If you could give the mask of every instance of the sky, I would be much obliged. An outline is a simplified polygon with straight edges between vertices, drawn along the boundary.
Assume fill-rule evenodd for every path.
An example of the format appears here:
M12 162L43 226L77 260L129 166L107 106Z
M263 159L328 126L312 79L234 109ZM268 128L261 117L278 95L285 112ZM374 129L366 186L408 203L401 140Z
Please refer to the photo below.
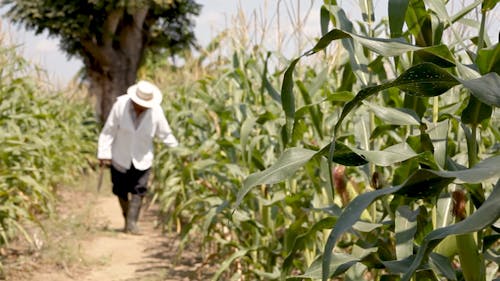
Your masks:
M265 45L266 49L283 53L290 58L310 49L320 34L319 13L323 0L197 0L196 2L203 6L200 15L195 18L195 35L200 45L205 46L220 32L227 28L232 28L235 33L244 36L253 43ZM83 65L78 59L68 59L66 55L59 50L57 38L48 38L46 34L35 36L33 32L26 31L16 26L13 26L2 17L0 28L3 33L7 32L12 39L17 43L24 56L46 69L51 79L56 83L66 84ZM339 4L343 7L347 14L353 18L360 19L360 13L353 8L358 6L358 0L339 0ZM385 16L387 12L387 0L373 0L376 16ZM0 16L6 11L4 9L0 11ZM301 34L297 40L296 32Z
M296 3L302 3L301 10L306 8L304 3L308 4L310 0L286 0L282 1L274 0L198 0L197 2L203 6L200 15L195 18L195 35L200 45L205 46L210 42L212 38L227 27L234 25L234 21L240 19L244 18L250 21L252 17L259 16L260 18L267 17L271 17L275 14L277 2L287 2L281 6L282 13L287 13L284 9L294 3L294 7L288 7L290 9L297 8ZM14 42L19 45L19 49L25 57L38 64L47 70L50 78L55 80L56 83L66 83L71 80L83 64L77 59L70 59L58 49L58 41L56 38L48 37L47 34L35 35L33 32L25 30L16 25L12 25L2 16L0 30L7 33ZM310 30L316 25L316 36L319 32L319 10L322 0L312 0L313 6L311 10L311 14L317 14L318 16L310 16L305 24ZM0 16L7 10L1 9ZM243 15L237 15L238 11L242 11Z

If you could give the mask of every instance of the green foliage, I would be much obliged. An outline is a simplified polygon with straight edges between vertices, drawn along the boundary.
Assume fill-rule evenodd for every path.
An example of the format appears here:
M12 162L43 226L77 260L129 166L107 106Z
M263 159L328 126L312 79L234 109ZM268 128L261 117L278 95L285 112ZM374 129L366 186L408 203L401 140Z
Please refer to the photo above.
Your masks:
M60 40L60 47L69 57L74 56L82 60L84 67L80 78L88 82L91 93L99 104L96 107L100 121L104 123L116 98L124 93L128 87L137 81L137 71L147 60L148 56L154 58L159 54L173 57L182 50L189 49L196 45L194 37L192 16L199 14L200 6L192 0L180 0L158 1L151 0L131 1L114 0L110 1L97 0L77 1L73 0L63 1L54 1L0 0L0 6L5 6L9 9L6 15L14 22L33 30L37 33L45 32Z
M130 23L135 20L140 21L136 17L145 17L144 24L140 27L147 36L144 41L150 50L162 51L166 48L172 53L177 53L187 47L194 45L194 38L192 16L199 14L200 6L191 0L153 1L90 1L59 1L1 0L0 4L9 7L7 15L13 22L25 24L28 29L34 30L37 34L46 31L51 35L61 39L60 47L70 55L76 55L82 58L87 58L90 51L83 45L86 40L92 41L98 46L107 45L106 40L111 40L115 46L120 45L124 46L126 41L133 40L140 40L129 33Z
M323 241L324 251L318 255L322 264L319 276L317 258L302 275L289 276L293 278L327 279L344 274L354 277L354 265L361 262L368 271L383 276L405 272L402 280L408 280L414 275L423 279L424 272L414 273L424 268L429 276L441 275L452 280L457 278L450 264L453 260L434 255L431 250L444 238L455 235L465 243L456 243L462 265L461 269L466 280L485 280L486 275L472 273L484 272L489 262L483 258L482 237L493 230L488 227L500 217L500 211L486 207L495 200L493 184L500 173L497 162L498 142L498 117L493 117L498 106L500 76L495 71L497 46L490 46L470 61L454 50L453 46L441 44L444 28L448 28L458 38L452 24L468 12L461 11L454 17L448 16L444 3L437 1L390 1L391 8L407 10L405 18L391 13L390 25L393 36L403 36L397 39L382 39L371 36L376 31L371 30L364 34L357 34L341 9L332 4L322 7L322 17L331 19L333 24L341 26L326 33L310 51L290 62L283 77L281 95L285 121L283 142L288 147L274 164L265 170L254 173L247 177L238 195L235 207L243 209L240 205L253 188L260 185L275 185L283 181L297 181L309 186L302 178L302 170L322 160L312 156L321 155L320 150L303 149L312 146L305 137L311 132L305 129L304 113L296 119L298 103L310 104L310 97L304 95L301 101L293 90L296 84L304 94L304 81L295 82L300 59L322 51L339 39L350 54L350 68L366 85L353 85L357 92L354 98L343 105L340 115L323 132L316 135L315 143L324 142L322 135L333 134L326 157L330 184L338 194L331 194L333 201L345 193L345 178L340 180L334 172L334 166L341 163L335 158L337 143L341 140L354 153L370 163L350 173L365 175L357 182L366 189L346 206L340 215L334 215L336 222L326 241L319 231L317 242ZM388 246L381 241L369 243L374 237L352 232L340 242L342 236L360 222L385 223L393 224L404 219L398 209L405 208L410 211L430 212L439 196L462 188L468 191L470 197L453 203L456 207L474 203L466 220L469 226L478 225L472 229L462 228L463 222L438 228L428 217L423 216L417 219L412 244L405 240L392 240L394 229L388 229L383 236L388 242ZM396 249L402 246L407 248L406 255L396 257L387 253L383 256L379 251L375 262L351 249L354 243L366 250L371 247ZM359 62L375 56L394 57L394 65L390 60L382 59L387 69L395 70L396 77L390 81L386 79L389 75L379 68L377 73L360 67ZM324 120L318 122L318 116L329 116L328 107L321 107L321 112L309 111L312 122L307 122L314 128L325 128ZM400 96L391 95L391 99L407 108L391 108L383 103L393 88ZM491 220L484 221L474 214L482 213L485 208L491 211ZM397 263L404 263L411 271L401 271L394 268ZM380 185L392 178L400 183L390 187ZM455 122L460 124L444 131L436 128ZM466 264L467 257L476 256L474 265ZM448 149L447 142L458 146L458 151ZM365 17L367 28L372 26L371 17ZM366 48L364 53L356 52L357 45ZM446 104L455 106L454 111L446 111ZM404 20L409 28L405 33L402 29ZM366 5L364 13L369 15L370 5ZM381 134L388 124L392 130ZM477 238L466 235L477 231ZM439 240L432 238L435 233L440 233ZM321 174L321 166L317 166L316 174ZM489 193L490 197L485 202L483 195ZM479 30L479 38L483 37L484 30ZM289 193L298 192L289 186ZM465 46L466 41L459 41L460 46ZM376 270L385 267L386 273ZM413 255L414 247L420 249ZM463 66L473 64L472 69ZM359 107L368 111L356 111ZM378 190L370 191L369 186ZM383 94L382 99L375 94Z
M81 101L62 92L52 92L43 81L39 80L30 64L17 54L17 50L13 47L0 46L0 63L2 67L0 74L0 211L0 245L5 243L13 236L22 232L29 241L29 236L22 228L23 220L36 220L39 216L51 213L55 188L72 180L77 175L88 170L95 150L96 126L91 108L87 102Z
M485 279L489 280L498 267L495 263L498 234L492 225L498 218L496 181L499 175L498 90L499 77L496 68L497 49L486 41L486 48L478 51L474 42L458 36L455 25L481 4L481 0L449 17L442 1L389 1L393 11L406 7L406 15L391 14L389 20L376 25L373 21L370 3L363 4L367 22L352 23L335 1L326 1L321 10L322 39L302 56L289 60L286 69L271 70L268 63L277 57L257 48L250 50L233 46L231 56L218 55L212 62L206 60L214 49L208 50L200 59L188 58L184 67L157 66L144 72L161 85L166 98L165 110L182 146L173 150L162 149L156 160L154 193L164 211L166 228L176 227L186 244L201 233L205 262L212 263L219 269L213 279L235 280L240 277L250 280L311 280L335 278L346 280L361 280L369 275L375 280L399 280L404 277L419 280L460 280L473 270L486 272ZM320 57L319 63L307 66L300 65L304 57ZM471 266L461 266L467 253L479 259ZM454 210L463 205L467 207L462 223ZM224 46L226 36L222 33L210 46ZM464 192L463 201L451 199L456 191ZM457 45L445 42L445 34L454 37ZM478 219L483 212L490 212L487 220ZM331 47L336 47L336 54L330 56ZM386 39L387 33L399 38Z

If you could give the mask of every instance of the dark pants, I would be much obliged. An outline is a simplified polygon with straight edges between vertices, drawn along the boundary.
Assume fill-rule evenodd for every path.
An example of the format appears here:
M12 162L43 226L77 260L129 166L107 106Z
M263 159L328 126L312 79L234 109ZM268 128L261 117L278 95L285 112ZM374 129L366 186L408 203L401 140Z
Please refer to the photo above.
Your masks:
M117 170L111 165L110 169L111 171L111 180L113 185L112 190L115 195L125 200L128 200L128 193L136 194L142 196L146 195L147 189L148 180L150 173L151 169L143 170L145 171L137 170L132 164L130 169L123 173Z

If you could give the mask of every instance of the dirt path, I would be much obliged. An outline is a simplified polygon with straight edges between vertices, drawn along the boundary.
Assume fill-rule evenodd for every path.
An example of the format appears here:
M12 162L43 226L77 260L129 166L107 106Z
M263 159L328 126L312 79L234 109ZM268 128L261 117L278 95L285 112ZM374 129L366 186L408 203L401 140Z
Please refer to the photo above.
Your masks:
M127 234L121 232L124 224L124 220L118 203L115 197L109 195L104 197L99 197L97 201L95 210L97 215L96 218L102 225L102 232L92 240L83 245L84 250L84 254L87 258L98 261L102 261L105 265L97 267L83 280L88 281L111 280L139 280L149 278L161 277L163 272L156 272L157 270L168 268L170 261L165 255L164 251L170 251L175 249L165 249L166 237L154 228L154 217L150 210L143 212L139 223L142 233L141 237Z
M201 280L197 270L201 265L201 259L189 251L184 252L179 263L175 263L178 248L179 238L174 234L169 235L161 232L155 225L157 217L155 208L143 208L139 221L139 226L141 230L141 235L131 235L122 232L124 221L117 198L110 194L100 194L95 203L95 217L99 231L93 239L82 244L83 256L91 263L98 263L89 274L78 280L87 281L99 281L106 280L113 281L138 280L151 281L162 280L166 281L183 280Z
M188 246L179 254L178 250L180 238L175 232L165 233L155 226L158 218L155 206L142 210L139 225L142 235L138 236L123 233L124 220L116 197L112 195L108 188L103 187L100 193L66 191L61 195L62 207L61 230L57 229L57 224L50 232L61 235L56 239L53 234L44 245L49 243L51 239L56 240L51 248L60 248L60 252L64 252L66 248L73 248L72 252L76 252L76 258L69 258L69 254L60 254L50 258L44 258L43 249L38 253L30 250L28 254L12 257L11 269L18 267L8 280L25 281L43 280L58 281L74 280L83 281L172 281L210 280L212 271L203 264L198 247ZM90 211L85 218L78 218L76 222L68 221L86 208ZM83 200L73 201L73 198L83 198ZM74 246L67 247L68 243Z

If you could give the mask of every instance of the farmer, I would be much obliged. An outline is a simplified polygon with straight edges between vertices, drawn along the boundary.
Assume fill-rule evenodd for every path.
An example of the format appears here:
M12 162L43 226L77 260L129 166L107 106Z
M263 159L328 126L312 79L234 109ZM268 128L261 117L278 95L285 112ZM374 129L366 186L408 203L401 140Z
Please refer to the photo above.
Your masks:
M97 155L100 166L110 166L111 173L112 191L118 198L125 221L125 232L133 234L140 234L137 223L143 198L147 191L148 178L150 174L153 158L153 140L155 136L169 147L174 147L179 144L173 133L161 107L162 95L157 86L147 81L140 81L129 87L126 94L118 97L109 114L98 140L98 150Z

